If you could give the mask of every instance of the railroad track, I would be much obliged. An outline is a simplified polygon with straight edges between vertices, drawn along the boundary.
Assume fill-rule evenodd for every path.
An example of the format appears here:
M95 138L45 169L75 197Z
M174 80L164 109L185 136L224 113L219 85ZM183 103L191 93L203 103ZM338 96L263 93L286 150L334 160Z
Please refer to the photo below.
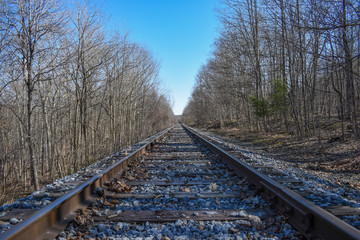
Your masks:
M161 140L154 140L131 154L79 186L68 194L57 199L44 208L39 210L14 227L0 236L0 239L36 239L54 238L63 239L118 238L123 237L143 239L199 239L212 238L235 239L252 237L256 239L260 237L268 238L277 237L340 239L360 239L360 232L342 221L271 179L261 174L204 139L178 125L168 133L160 136Z
M306 173L299 164L287 162L266 157L252 152L242 148L235 144L233 144L231 140L227 140L213 136L213 135L204 133L198 130L192 129L192 130L217 146L225 150L233 156L275 181L288 188L310 201L350 224L359 230L360 230L360 191L351 187L350 185L340 184L334 182L328 181L314 173Z

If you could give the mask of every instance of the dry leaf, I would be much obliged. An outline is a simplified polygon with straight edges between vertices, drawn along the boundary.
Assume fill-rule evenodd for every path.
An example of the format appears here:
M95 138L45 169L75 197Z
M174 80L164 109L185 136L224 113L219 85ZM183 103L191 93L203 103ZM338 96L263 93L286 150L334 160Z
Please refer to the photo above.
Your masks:
M191 188L186 187L184 188L182 188L181 191L184 192L191 192L190 189Z
M85 213L83 212L79 214L78 214L75 219L75 222L79 225L88 225L90 221L90 217L89 213Z
M104 199L103 204L105 206L110 206L113 204L109 203L106 199Z
M252 224L257 230L264 230L265 226L263 224L261 220L258 216L250 215L248 217L249 220Z
M200 225L199 228L200 230L204 230L205 228L203 224L204 223L200 221L199 224Z
M127 186L125 182L124 181L116 180L114 181L113 181L108 184L110 192L111 191L112 191L120 193L127 193L132 192L132 186Z
M162 196L162 195L158 195L153 198L156 199L163 197Z
M217 184L215 183L210 183L209 189L212 191L216 191L217 189Z
M117 213L106 217L109 219L116 217L123 212L121 211L120 211Z
M127 178L126 176L127 180L132 181L136 179L135 177L131 176L127 176Z

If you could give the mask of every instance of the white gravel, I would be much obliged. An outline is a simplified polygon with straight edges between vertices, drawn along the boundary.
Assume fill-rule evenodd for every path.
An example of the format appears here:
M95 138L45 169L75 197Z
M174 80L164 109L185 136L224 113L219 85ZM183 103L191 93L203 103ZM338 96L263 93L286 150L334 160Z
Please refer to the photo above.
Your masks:
M200 194L198 193L222 192L240 193L244 196L240 198L181 198L171 197L172 193L182 192L184 185L164 186L156 186L151 184L140 186L134 186L131 193L155 193L159 196L154 198L137 199L130 197L122 199L116 199L117 203L108 204L113 200L109 198L99 198L89 211L88 216L94 215L99 216L110 216L128 210L140 211L145 210L157 211L166 210L186 210L191 211L201 210L210 215L217 210L234 210L233 216L247 217L243 220L229 221L211 221L177 220L176 222L135 224L108 220L103 223L94 223L90 221L82 226L74 222L57 238L61 240L66 237L77 237L78 230L82 229L84 239L95 237L102 239L156 239L161 240L176 239L249 239L250 235L252 239L299 239L299 234L281 216L274 214L263 216L250 215L246 212L255 209L269 209L269 205L259 196L254 196L253 186L248 184L241 178L224 169L225 165L218 160L210 160L213 169L209 171L210 175L200 175L192 177L181 176L181 173L195 173L203 170L196 169L197 164L193 169L180 170L174 169L166 169L164 165L179 166L174 163L178 160L155 160L142 160L128 171L135 177L137 172L154 165L163 167L155 170L148 170L145 174L151 174L151 181L203 181L208 180L209 183L201 185L188 185L186 192ZM190 139L181 138L171 135L166 138L168 145L160 143L158 150L162 153L155 152L146 157L161 158L177 156L184 159L187 155L194 156L191 152L194 148ZM197 151L201 152L198 156L206 156L210 159L208 151L199 145ZM172 149L180 150L175 154L167 154ZM178 126L174 131L182 131ZM216 180L218 184L210 186ZM86 215L79 215L86 219Z
M114 164L114 160L117 161L130 154L137 149L142 146L150 142L151 140L167 131L167 129L156 134L133 145L119 151L105 158L100 160L93 164L89 166L84 168L73 174L60 179L55 180L54 182L43 187L41 190L33 192L32 194L23 198L18 199L12 203L0 206L0 216L2 216L13 209L38 209L42 208L46 206L52 202L57 198L71 191L84 182L102 171L113 164ZM23 220L20 218L18 222L12 221L13 223L2 221L0 221L0 234L4 232L10 228L15 224Z
M295 184L286 182L281 184L283 184L291 189L299 192L303 192L303 196L317 205L324 208L336 206L348 206L354 208L360 209L360 192L357 190L348 186L340 185L334 182L329 181L323 178L320 174L316 174L301 167L301 165L297 163L293 163L265 156L265 155L256 153L241 146L236 145L230 140L220 137L213 133L192 128L192 129L217 145L228 148L227 151L237 151L247 158L240 159L250 165L257 165L272 166L278 171L285 174L290 177L296 179L301 180L301 184L297 183ZM360 229L360 216L345 216L340 218L357 228Z

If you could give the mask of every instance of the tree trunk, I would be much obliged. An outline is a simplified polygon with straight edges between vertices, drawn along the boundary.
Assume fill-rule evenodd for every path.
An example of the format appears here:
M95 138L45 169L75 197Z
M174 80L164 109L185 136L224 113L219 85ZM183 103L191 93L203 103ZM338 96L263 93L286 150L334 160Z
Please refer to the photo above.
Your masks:
M32 70L28 69L27 70L28 72L26 76L27 88L27 140L28 149L29 153L30 167L32 182L37 192L40 189L37 170L37 163L34 155L33 146L32 125L32 96L33 88L31 79L32 77L30 71Z
M355 95L354 82L353 72L352 59L352 55L349 44L348 40L347 31L346 0L343 0L343 22L344 26L343 33L343 44L345 57L345 61L346 93L346 108L347 110L346 115L348 120L350 120L353 127L354 132L354 136L357 141L359 140L359 132L357 124L356 107Z

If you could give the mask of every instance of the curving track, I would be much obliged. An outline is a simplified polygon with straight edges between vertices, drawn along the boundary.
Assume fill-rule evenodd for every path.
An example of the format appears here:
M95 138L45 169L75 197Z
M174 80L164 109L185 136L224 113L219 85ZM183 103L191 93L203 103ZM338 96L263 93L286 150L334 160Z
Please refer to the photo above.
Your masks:
M0 239L26 239L30 236L40 239L54 237L58 234L57 239L89 239L93 238L134 239L195 239L218 238L223 239L262 238L299 238L360 239L360 232L286 188L243 163L194 133L177 125L156 144L148 143L139 150L121 160L114 166L97 175L68 194L56 200L4 234L0 235ZM149 150L152 145L152 150L145 153L145 149ZM290 226L289 221L297 230ZM41 216L43 220L36 218Z

